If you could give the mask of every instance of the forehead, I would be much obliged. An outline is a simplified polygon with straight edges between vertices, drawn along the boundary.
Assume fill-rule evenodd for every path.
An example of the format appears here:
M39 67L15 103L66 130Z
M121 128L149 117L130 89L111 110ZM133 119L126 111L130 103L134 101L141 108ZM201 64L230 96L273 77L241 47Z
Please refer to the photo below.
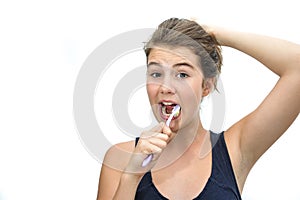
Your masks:
M148 63L152 61L163 63L175 64L179 62L185 62L189 63L194 66L199 66L199 59L197 55L192 51L189 49L185 47L180 47L174 48L168 47L164 47L158 46L160 47L155 47L151 48L151 50L148 56Z

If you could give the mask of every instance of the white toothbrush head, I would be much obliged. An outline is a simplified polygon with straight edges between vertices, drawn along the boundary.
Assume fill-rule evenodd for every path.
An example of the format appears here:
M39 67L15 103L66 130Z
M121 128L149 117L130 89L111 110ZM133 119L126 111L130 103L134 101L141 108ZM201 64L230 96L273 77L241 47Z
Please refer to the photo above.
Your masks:
M171 121L175 115L179 114L180 108L181 107L177 104L173 109L172 112L166 122L166 125L169 126Z

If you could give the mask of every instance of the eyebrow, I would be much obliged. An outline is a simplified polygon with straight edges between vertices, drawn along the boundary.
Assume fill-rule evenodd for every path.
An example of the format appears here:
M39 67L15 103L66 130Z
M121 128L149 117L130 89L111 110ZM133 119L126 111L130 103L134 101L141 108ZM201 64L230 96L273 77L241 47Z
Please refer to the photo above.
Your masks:
M174 67L186 66L192 69L194 69L194 66L186 62L182 62L175 64Z
M176 63L176 64L172 66L175 68L177 68L181 66L186 66L192 69L195 69L193 68L195 67L190 64L186 62L179 62L181 63ZM147 67L154 66L162 67L164 66L159 63L155 62L151 62L147 64Z
M154 66L162 67L164 66L156 62L151 62L147 64L147 67Z

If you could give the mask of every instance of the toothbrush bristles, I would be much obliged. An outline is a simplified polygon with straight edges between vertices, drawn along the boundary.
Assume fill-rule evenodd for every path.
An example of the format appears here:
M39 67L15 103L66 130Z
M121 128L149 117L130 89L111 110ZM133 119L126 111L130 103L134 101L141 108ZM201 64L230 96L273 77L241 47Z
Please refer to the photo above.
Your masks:
M171 121L174 116L178 116L180 110L180 106L178 105L177 105L173 108L172 112L166 122L166 125L169 126Z

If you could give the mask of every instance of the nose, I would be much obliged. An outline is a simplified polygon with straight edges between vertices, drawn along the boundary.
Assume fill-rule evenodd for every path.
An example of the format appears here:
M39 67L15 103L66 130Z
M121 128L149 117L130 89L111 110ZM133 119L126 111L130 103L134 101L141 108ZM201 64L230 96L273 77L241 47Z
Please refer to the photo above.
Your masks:
M174 86L170 77L165 77L163 81L160 86L160 93L165 94L175 94L176 91Z

